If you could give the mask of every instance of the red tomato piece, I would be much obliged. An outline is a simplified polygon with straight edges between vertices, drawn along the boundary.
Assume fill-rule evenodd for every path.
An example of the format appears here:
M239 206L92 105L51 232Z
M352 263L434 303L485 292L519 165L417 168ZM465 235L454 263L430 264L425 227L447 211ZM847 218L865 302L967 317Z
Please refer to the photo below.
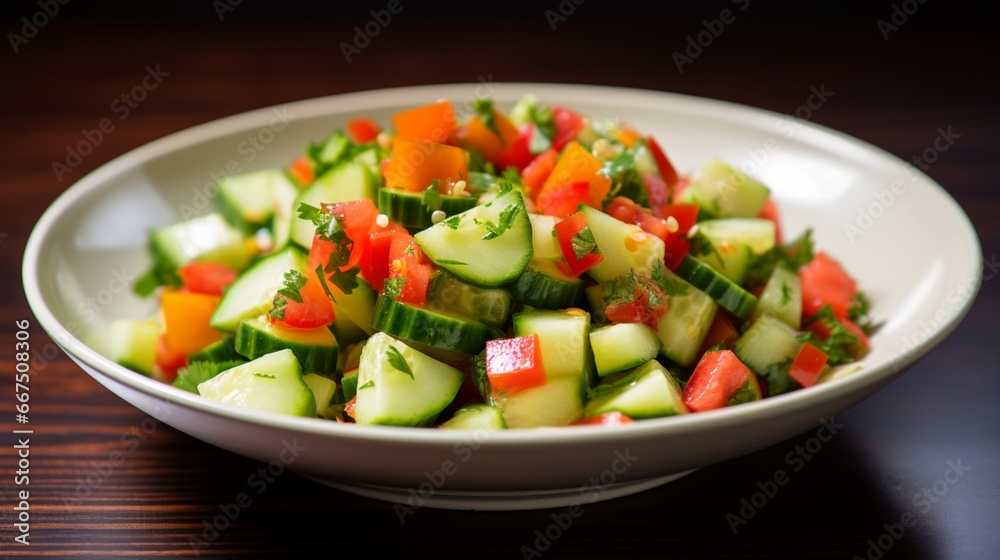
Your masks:
M759 218L771 220L775 225L776 237L775 242L777 246L783 244L783 239L780 222L779 212L777 204L773 199L769 198L758 216Z
M589 425L616 426L624 424L633 423L633 419L624 414L619 411L613 411L581 419L574 422L569 425L576 426Z
M172 382L176 378L178 369L187 365L186 358L183 353L174 351L168 346L165 335L161 335L157 340L155 351L154 363L162 379L167 382Z
M379 132L379 126L374 120L367 118L350 119L347 123L347 129L354 142L358 144L363 144L375 140Z
M273 321L287 327L306 329L318 328L332 323L336 318L332 303L326 293L315 270L310 270L305 273L306 282L298 292L303 301L299 302L286 298L283 319ZM332 290L337 289L332 283L327 286Z
M682 399L691 411L696 412L721 408L725 406L727 401L748 381L751 372L729 349L704 354L696 366L682 394Z
M505 392L510 393L545 384L546 379L541 359L540 346L537 333L525 336L505 339L496 339L487 341L485 358L487 375L494 393Z
M535 155L530 152L530 143L534 128L534 123L528 123L521 128L518 139L505 147L498 157L496 165L499 170L503 170L509 167L515 167L520 174L535 158Z
M660 216L665 219L672 217L678 221L678 229L676 233L686 235L689 231L697 222L700 207L696 204L665 204L660 207Z
M590 227L583 213L576 212L565 219L555 224L554 229L567 269L567 273L572 276L578 276L604 260L604 255L595 251L591 251L578 258L573 245L573 237Z
M239 274L223 264L198 261L192 261L177 271L186 289L191 292L208 295L221 296L224 288L234 282Z
M824 306L828 304L832 307L833 313L839 318L847 318L848 311L857 292L857 286L855 280L849 276L839 264L823 252L818 252L812 261L799 269L799 276L802 284L803 318L810 318Z
M389 277L405 279L400 295L396 298L397 301L422 307L426 300L431 275L433 274L434 267L423 253L410 234L404 231L395 233L391 241L389 255Z
M300 187L309 186L315 179L315 175L309 157L304 155L295 159L289 167L288 172Z
M405 229L397 224L391 223L386 227L381 229L377 224L373 226L368 236L368 249L361 261L361 275L375 291L382 293L385 279L389 277L390 255L390 250L393 237L397 233L406 233Z
M789 375L797 382L804 387L810 387L814 385L826 364L828 360L828 355L813 345L807 342L802 347L790 366Z
M559 152L554 149L550 149L536 157L525 167L521 174L523 183L529 190L529 194L533 197L542 187L555 167Z
M368 247L368 234L372 227L379 212L372 201L368 199L321 205L323 211L338 217L346 235L353 243L349 260L341 269L346 270L360 263L365 254ZM321 239L317 234L314 238L310 251L309 262L311 270L318 265L326 266L329 260L330 255L335 248L334 243Z
M722 313L717 313L707 333L700 352L704 353L710 348L720 343L724 343L727 348L731 348L734 343L738 340L739 334L729 317Z
M658 330L658 317L655 312L648 307L647 303L640 299L637 299L629 303L613 304L607 306L605 310L605 315L613 324L628 323L641 323L646 325L655 330Z
M541 194L538 199L538 208L542 214L558 217L564 217L576 211L580 204L590 204L590 183L580 182L569 185L553 189Z
M659 208L670 200L670 189L666 182L655 173L650 172L642 175L643 182L647 192L652 210L659 217Z
M645 140L655 161L661 176L669 187L675 187L679 180L676 170L656 140L652 136L648 136Z
M583 127L583 117L574 111L566 108L556 106L552 109L555 126L555 133L552 142L553 148L558 151L567 145L570 141L574 140Z
M689 253L691 244L689 240L684 236L676 234L672 234L664 241L665 247L665 253L664 258L665 264L669 269L674 270L678 267L684 258Z

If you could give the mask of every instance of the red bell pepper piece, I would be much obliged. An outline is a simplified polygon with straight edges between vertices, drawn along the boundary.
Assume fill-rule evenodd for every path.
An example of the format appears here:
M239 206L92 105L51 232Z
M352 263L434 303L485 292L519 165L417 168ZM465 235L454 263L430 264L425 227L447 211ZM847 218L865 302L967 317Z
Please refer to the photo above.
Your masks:
M544 192L538 197L538 209L543 214L558 217L565 217L576 211L580 204L590 204L590 187L588 182L579 182Z
M505 147L498 157L496 163L497 168L501 170L505 169L509 167L514 167L520 173L535 159L535 155L530 152L530 143L534 128L534 123L528 123L520 129L520 133L517 139L513 142Z
M566 108L556 106L552 109L555 126L555 133L552 142L553 148L557 150L561 150L571 141L575 139L583 127L583 117L574 111Z
M536 157L525 167L521 174L523 183L528 189L529 195L534 197L535 193L539 192L551 173L555 167L559 152L554 149L550 149Z
M648 136L645 140L655 161L658 169L661 176L668 186L672 188L676 186L679 180L676 170L654 137Z
M682 399L691 411L697 412L725 407L726 403L747 381L752 373L737 357L732 351L727 350L705 353L696 366L682 394Z
M177 271L186 289L191 292L208 295L221 296L223 288L233 283L239 274L223 264L198 261L192 261Z
M514 338L488 340L486 344L486 370L494 395L503 392L510 393L545 384L546 377L542 364L540 346L537 334L533 334Z
M584 254L578 256L572 240L578 235L585 238L590 230L586 217L582 213L576 212L565 219L555 224L554 229L566 265L567 273L572 276L578 276L604 260L604 255L599 252L599 248L595 244L593 249Z
M789 375L797 382L804 387L810 387L814 385L822 372L828 360L828 355L813 345L807 342L802 347L790 366Z
M374 120L367 118L358 118L347 121L347 129L354 142L358 144L363 144L375 140L379 132L379 126Z
M403 286L396 300L400 302L421 306L425 303L431 276L434 270L434 266L426 257L411 235L404 231L394 233L390 246L389 259L389 278L405 278Z

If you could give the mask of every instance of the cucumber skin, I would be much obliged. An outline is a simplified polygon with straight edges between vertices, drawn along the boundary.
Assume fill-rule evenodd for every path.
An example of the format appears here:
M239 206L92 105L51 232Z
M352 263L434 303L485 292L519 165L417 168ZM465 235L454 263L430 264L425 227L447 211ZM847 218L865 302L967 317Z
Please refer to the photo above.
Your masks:
M329 333L333 345L320 345L302 342L282 337L282 330L274 326L267 330L260 319L242 320L237 328L235 347L240 354L250 360L284 349L290 349L299 361L302 371L307 373L332 374L337 373L337 360L339 347L333 334L325 326L314 330Z
M216 376L198 385L198 391L200 395L210 400L239 407L295 416L316 417L316 404L314 395L304 380L297 360L291 350L283 350L262 357L220 373ZM264 385L264 383L278 382L278 384ZM272 376L258 378L257 375Z
M380 295L376 302L372 326L379 331L408 340L447 350L468 354L475 354L483 350L491 334L489 326L469 318L458 318L402 303Z
M247 308L246 290L252 292L254 298L269 294L272 299L276 291L282 287L284 273L293 270L304 271L306 264L306 254L300 249L290 246L259 261L239 276L224 294L210 320L211 327L226 333L235 333L241 320L254 318L268 311L271 307L273 300L269 298L248 302L253 305ZM248 290L253 275L262 275L268 271L268 267L272 267L273 277L267 279L268 285L266 290L254 285ZM288 258L288 262L277 261L282 257ZM242 311L237 315L230 307ZM220 316L225 310L230 316Z
M445 429L468 430L504 430L508 427L499 408L486 404L472 404L464 407L455 412L452 418L441 424L438 428Z
M432 211L422 204L422 193L415 193L396 188L379 188L377 199L379 212L388 216L392 221L401 225L412 232L423 230L434 225L432 218ZM441 195L442 205L441 209L448 217L473 208L476 204L476 199L471 197L455 197Z
M530 263L518 280L508 287L509 291L516 301L525 305L537 308L555 310L578 305L585 285L583 281L577 278L567 281L559 279L538 270Z
M595 416L604 413L618 411L636 420L684 414L690 412L683 402L680 386L670 373L654 359L630 371L611 378L607 378L607 382L612 383L629 375L636 375L635 382L612 393L591 399L584 410L585 417Z
M742 320L749 318L757 304L757 298L706 264L687 254L676 269L675 273L697 288L708 294L722 307L731 312Z

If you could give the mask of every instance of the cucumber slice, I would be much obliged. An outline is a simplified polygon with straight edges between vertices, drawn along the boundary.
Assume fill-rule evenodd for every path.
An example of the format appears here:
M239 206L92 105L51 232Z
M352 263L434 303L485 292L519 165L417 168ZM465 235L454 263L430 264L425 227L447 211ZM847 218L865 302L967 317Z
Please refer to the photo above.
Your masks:
M338 319L346 317L368 336L377 332L372 326L376 301L378 294L368 283L361 278L357 278L358 286L353 289L351 294L345 294L338 291L334 292L335 299L333 303L335 315Z
M276 185L277 181L286 181L284 172L278 168L225 177L218 182L220 211L235 225L245 231L250 232L265 226L270 222L274 214Z
M273 239L273 250L277 251L285 248L289 243L291 226L293 219L297 219L297 210L294 202L302 190L290 179L286 173L281 173L280 177L275 177L273 198L274 212L271 228Z
M659 338L658 333L646 325L639 323L622 323L599 328L590 332L590 341L593 352L598 376L603 376L633 368L655 358L662 346L662 342Z
M781 320L794 329L801 328L802 302L801 282L797 273L782 266L776 266L763 290L756 306L753 311L753 318L758 318L764 314L769 314Z
M529 214L532 230L533 259L539 260L562 261L562 253L555 235L554 234L554 227L557 221L556 217L539 214Z
M490 336L490 331L488 326L473 319L453 313L416 307L379 295L376 305L372 325L376 330L407 340L446 350L468 354L475 354L482 350Z
M637 226L625 223L589 206L582 206L580 210L585 215L596 242L604 257L603 261L588 270L588 274L600 283L610 280L620 275L634 271L641 275L649 277L656 264L662 265L664 257L664 244L659 238L645 233Z
M700 289L710 296L722 307L735 315L742 320L749 318L757 304L757 298L709 266L687 254L678 266L675 272L694 286Z
M511 294L505 290L480 288L465 283L446 271L438 270L431 282L425 307L434 311L451 312L475 318L488 325L501 328L506 324L513 304Z
M374 424L408 426L426 426L432 424L441 411L456 397L465 375L458 370L423 354L384 333L376 333L365 344L359 369L355 419L358 424ZM400 364L410 372L399 369Z
M589 314L579 309L557 310L538 310L532 309L515 314L513 318L513 329L515 338L537 333L543 365L547 380L569 378L589 382L590 374L593 370L592 356L590 348L590 321Z
M302 371L311 373L328 374L337 373L338 342L331 331L325 327L310 329L293 329L281 327L261 318L253 318L241 321L237 329L235 341L235 348L238 353L251 360L286 348L291 350L299 361ZM317 408L323 411L325 406Z
M743 217L750 218L759 215L770 194L769 189L764 185L718 159L714 159L694 174L688 187L682 194L678 202L699 204L702 212L717 218Z
M308 385L304 382L299 363L292 351L285 349L265 356L225 371L198 385L198 393L207 399L226 404L263 411L305 417L316 417L316 400Z
M799 340L794 329L775 317L765 314L758 318L736 342L733 349L738 358L755 373L767 379L769 396L785 392L793 382L788 373L789 366L801 349L803 342Z
M385 214L393 221L412 231L417 231L425 229L433 225L432 216L434 210L440 210L448 217L461 213L472 208L476 205L476 199L464 196L448 196L440 195L440 208L430 208L423 203L423 193L406 191L400 188L386 188L378 189L378 208L381 213Z
M658 335L663 344L659 354L684 367L694 364L700 356L699 351L718 310L718 306L714 300L703 292L692 286L667 269L661 269L666 282L671 288L668 292L668 311L658 319Z
M237 271L245 269L254 256L254 252L246 243L242 232L230 225L220 213L212 213L151 231L150 239L150 249L160 269L172 275L185 264L196 260L223 264Z
M330 405L337 388L337 384L331 379L315 373L309 373L303 377L303 380L310 389L314 397L316 404L316 410L321 411L325 411Z
M476 430L486 430L490 431L507 429L507 425L504 419L502 412L499 408L485 404L473 404L462 408L455 412L453 417L439 426L443 429Z
M724 276L735 284L742 286L754 260L754 253L749 245L728 242L719 245L713 244L715 250L708 253L696 255L696 258Z
M414 239L432 262L448 270L463 280L482 287L499 287L516 279L525 269L532 255L532 229L521 194L516 191L511 191L488 205L478 206L435 225L415 235ZM497 231L488 230L486 224L491 224Z
M775 246L776 236L776 229L775 224L772 220L753 218L729 218L727 219L719 219L703 220L698 223L698 231L705 235L717 248L724 240L736 245L745 245L750 247L755 255L763 254Z
M240 276L227 290L218 305L211 318L210 323L213 328L230 333L235 333L240 321L261 315L271 309L274 295L283 285L284 274L292 270L305 271L306 261L306 254L296 247L288 247L283 250L264 258Z
M312 185L299 193L292 207L295 214L291 224L290 239L301 247L309 249L315 234L315 224L298 217L297 210L302 203L317 207L322 203L331 203L352 201L367 198L374 201L376 197L377 181L366 166L352 161L331 169L317 178Z
M155 362L156 346L163 329L152 320L138 321L126 319L119 319L111 322L109 326L109 358L125 367L144 374L150 377Z
M655 360L651 360L635 369L605 378L591 391L595 396L587 404L584 410L584 417L595 416L604 413L618 411L635 420L684 414L689 412L683 401L681 388L672 375L660 364Z
M223 338L209 345L188 357L188 364L196 361L221 362L236 360L244 360L244 356L235 351L235 339L231 336L224 336Z
M545 309L560 309L577 305L585 285L584 281L579 278L566 275L559 268L557 264L551 261L543 260L533 257L529 262L528 266L516 282L509 286L510 293L516 301L528 306Z
M549 426L565 426L582 417L583 411L584 385L578 378L562 378L550 380L543 385L512 393L499 394L497 405L501 410L508 427L513 429Z

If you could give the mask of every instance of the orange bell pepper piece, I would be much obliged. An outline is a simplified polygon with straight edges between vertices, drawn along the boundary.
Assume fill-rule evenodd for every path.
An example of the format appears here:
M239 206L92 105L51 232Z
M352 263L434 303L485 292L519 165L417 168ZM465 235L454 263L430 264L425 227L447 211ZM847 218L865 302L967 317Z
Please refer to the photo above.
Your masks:
M611 189L611 180L598 173L602 166L601 162L580 144L574 141L569 143L564 150L560 159L543 185L541 190L536 198L536 202L544 193L584 181L590 185L591 205L598 208Z
M189 355L222 338L221 334L210 326L209 321L220 298L216 296L195 293L175 291L167 291L161 297L166 343L170 350L185 355Z
M391 118L398 137L434 143L448 143L457 129L457 120L451 102L447 100L442 100L429 105L398 113Z
M484 124L480 116L473 117L458 133L458 140L461 144L469 146L481 153L486 160L495 163L506 147L516 142L520 135L518 128L500 112L493 110L493 116L495 127L500 134L499 136Z
M410 191L421 191L430 186L433 180L453 183L467 178L469 154L466 150L444 144L432 143L397 137L394 141L390 160L384 171L386 187L400 187Z

